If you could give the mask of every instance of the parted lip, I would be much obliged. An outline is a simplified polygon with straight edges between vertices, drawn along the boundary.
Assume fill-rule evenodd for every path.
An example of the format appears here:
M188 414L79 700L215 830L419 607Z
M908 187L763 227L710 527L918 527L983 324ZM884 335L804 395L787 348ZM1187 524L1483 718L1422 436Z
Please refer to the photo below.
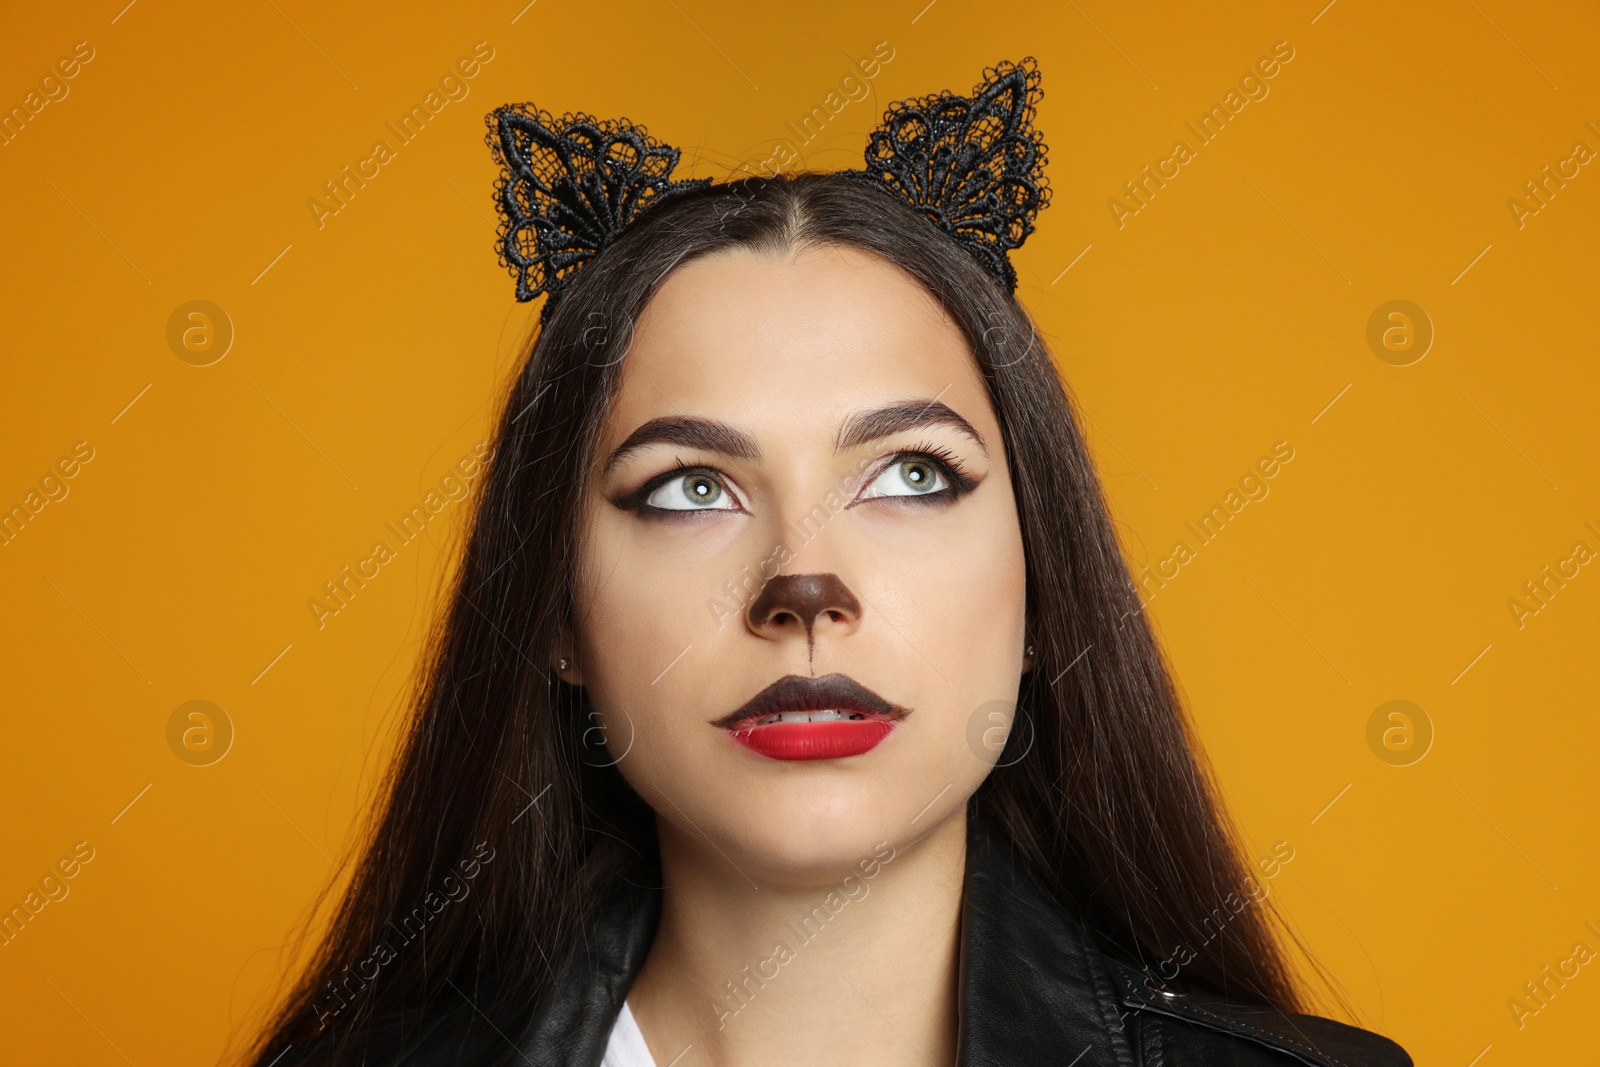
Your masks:
M895 705L844 674L833 673L814 678L788 674L768 686L735 711L710 723L715 726L729 730L753 720L783 712L816 711L831 709L855 711L868 715L896 720L904 719L912 710Z

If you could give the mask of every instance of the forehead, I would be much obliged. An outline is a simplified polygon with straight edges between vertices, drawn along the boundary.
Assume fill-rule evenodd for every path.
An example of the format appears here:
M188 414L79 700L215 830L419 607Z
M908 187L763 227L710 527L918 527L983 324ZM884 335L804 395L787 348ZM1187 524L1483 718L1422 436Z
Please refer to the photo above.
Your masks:
M721 418L759 435L800 432L832 434L845 414L876 403L935 396L974 422L993 422L982 380L961 332L937 301L899 268L857 249L822 245L798 252L734 249L692 261L669 276L639 318L605 436L613 443L648 418L671 414Z

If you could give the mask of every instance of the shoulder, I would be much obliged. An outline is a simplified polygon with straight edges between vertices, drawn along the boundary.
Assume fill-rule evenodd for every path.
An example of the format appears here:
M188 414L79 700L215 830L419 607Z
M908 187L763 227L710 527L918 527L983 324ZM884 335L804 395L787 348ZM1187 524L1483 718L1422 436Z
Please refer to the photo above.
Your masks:
M1144 973L1117 961L1106 959L1131 1037L1147 1067L1205 1067L1226 1064L1236 1067L1286 1067L1297 1063L1320 1067L1412 1067L1414 1061L1398 1043L1377 1033L1318 1016L1281 1012L1273 1008L1230 1000L1214 990L1196 986L1184 990L1147 983Z

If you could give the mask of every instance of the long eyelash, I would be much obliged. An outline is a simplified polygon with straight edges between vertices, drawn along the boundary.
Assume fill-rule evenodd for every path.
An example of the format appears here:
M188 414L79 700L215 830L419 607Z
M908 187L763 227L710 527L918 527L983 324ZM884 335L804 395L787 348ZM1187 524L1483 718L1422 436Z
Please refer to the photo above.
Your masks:
M949 473L955 476L964 484L970 484L971 480L965 467L958 455L948 448L943 446L924 445L919 449L923 454L941 460L949 469Z
M963 496L978 484L971 478L958 456L948 448L930 441L925 441L917 445L896 451L879 472L907 459L919 458L931 461L951 484L949 490L918 497L888 497L902 503ZM662 484L690 473L700 473L712 478L737 502L737 498L728 488L720 472L709 466L687 464L678 458L674 467L651 478L637 489L615 501L617 508L678 519L688 515L701 513L702 509L660 509L644 503Z
M663 484L691 473L701 473L712 479L737 502L737 498L729 489L722 475L713 468L703 465L690 465L678 458L674 467L651 478L637 489L615 501L617 508L677 519L706 511L727 509L662 509L646 504L646 500Z
M933 461L951 484L951 495L959 497L977 486L957 455L947 448L927 440L918 445L896 452L885 466L884 470L908 458L923 458ZM927 495L937 498L946 494L936 493ZM928 496L918 498L894 498L899 499L928 499Z

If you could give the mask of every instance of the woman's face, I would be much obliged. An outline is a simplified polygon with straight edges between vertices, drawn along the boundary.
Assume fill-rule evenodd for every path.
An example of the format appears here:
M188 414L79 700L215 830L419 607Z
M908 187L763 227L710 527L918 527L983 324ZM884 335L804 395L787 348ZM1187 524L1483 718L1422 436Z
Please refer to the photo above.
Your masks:
M910 844L961 807L991 769L1013 708L1024 663L1025 554L999 426L964 337L938 304L897 267L854 249L822 247L795 254L734 250L694 260L671 275L639 318L589 480L581 522L575 664L561 676L587 688L612 761L666 824L662 832L767 883L828 877L871 856L876 843ZM764 691L777 702L746 707Z

